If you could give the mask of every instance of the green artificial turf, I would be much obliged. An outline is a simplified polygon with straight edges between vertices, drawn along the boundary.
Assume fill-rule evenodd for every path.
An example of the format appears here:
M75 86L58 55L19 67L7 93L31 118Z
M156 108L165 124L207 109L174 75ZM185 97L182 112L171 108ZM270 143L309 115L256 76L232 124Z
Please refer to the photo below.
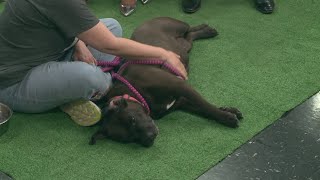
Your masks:
M180 6L180 0L153 0L147 5L138 4L137 10L132 16L124 17L119 14L118 7L119 0L110 1L106 0L91 0L89 4L98 17L114 17L122 24L125 37L129 37L134 28L145 20L160 16L170 16L187 22L193 25L206 23L216 28L220 34L214 39L203 40L195 42L191 53L189 82L209 101L222 106L226 105L238 107L244 113L244 118L238 129L230 129L216 123L182 112L175 112L156 122L161 132L152 148L144 148L134 144L122 144L108 140L99 141L93 146L88 145L89 138L95 132L96 127L80 127L76 125L64 114L57 109L47 113L30 115L17 113L12 117L9 131L0 138L0 170L8 173L17 179L184 179L194 179L221 160L255 135L280 117L284 113L302 102L320 90L320 37L319 12L320 2L313 0L298 0L276 1L276 12L271 15L263 15L256 11L251 0L202 0L202 7L197 13L189 15L182 12ZM4 7L1 3L0 10Z

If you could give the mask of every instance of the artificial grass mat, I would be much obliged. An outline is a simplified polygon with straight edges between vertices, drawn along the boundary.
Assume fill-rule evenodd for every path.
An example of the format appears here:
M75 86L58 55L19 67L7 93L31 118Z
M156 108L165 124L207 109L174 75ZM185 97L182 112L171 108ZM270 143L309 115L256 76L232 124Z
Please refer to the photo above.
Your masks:
M64 114L57 109L43 114L35 114L31 115L16 113L12 118L9 131L0 138L0 170L8 173L17 179L194 179L203 173L256 134L275 121L286 111L296 106L315 93L320 89L320 53L320 47L319 2L311 0L301 0L276 1L276 12L271 15L263 15L256 11L251 0L202 0L202 8L195 14L184 14L180 8L180 0L163 1L155 0L144 6L138 2L137 12L128 17L123 17L119 14L118 7L119 1L91 0L90 5L98 17L113 17L120 21L124 30L124 36L128 37L136 26L145 20L159 16L170 16L187 22L193 25L206 23L217 28L220 35L213 39L203 40L195 42L191 54L190 60L191 68L189 78L189 82L209 101L218 105L226 105L238 107L244 113L244 118L238 129L230 129L211 121L181 112L175 112L156 122L160 130L160 134L151 148L144 148L134 144L122 144L109 140L99 141L93 146L88 145L89 138L95 131L97 127L80 127L76 125Z

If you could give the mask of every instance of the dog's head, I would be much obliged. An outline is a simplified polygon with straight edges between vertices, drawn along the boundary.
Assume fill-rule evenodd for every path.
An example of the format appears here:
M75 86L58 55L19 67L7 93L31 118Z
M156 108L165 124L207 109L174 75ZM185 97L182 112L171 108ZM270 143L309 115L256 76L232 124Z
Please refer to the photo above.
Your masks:
M142 104L133 98L126 95L125 96L117 97L112 98L107 104L107 106L103 109L102 113L103 115L102 124L99 130L93 135L91 139L90 144L95 144L96 140L100 139L105 137L113 140L122 142L126 143L130 143L132 142L140 144L146 147L149 147L153 145L155 139L158 134L158 129L153 120L148 114Z

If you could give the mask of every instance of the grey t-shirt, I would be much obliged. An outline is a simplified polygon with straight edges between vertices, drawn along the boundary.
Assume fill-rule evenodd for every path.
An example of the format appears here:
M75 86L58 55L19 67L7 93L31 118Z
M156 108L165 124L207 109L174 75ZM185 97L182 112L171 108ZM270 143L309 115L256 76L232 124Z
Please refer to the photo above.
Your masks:
M21 81L31 68L50 61L57 61L63 56L65 49L69 47L74 41L77 35L95 26L99 21L89 10L84 0L7 0L3 11L0 16L0 89L10 86Z

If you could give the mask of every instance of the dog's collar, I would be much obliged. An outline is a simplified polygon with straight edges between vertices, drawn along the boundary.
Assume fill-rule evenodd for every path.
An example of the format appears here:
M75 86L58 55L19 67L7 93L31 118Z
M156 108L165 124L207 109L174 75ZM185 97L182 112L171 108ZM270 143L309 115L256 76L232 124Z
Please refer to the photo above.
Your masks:
M111 99L111 101L123 98L127 100L139 103L142 107L147 108L142 104L144 103L142 103L135 98L127 94L125 94L121 96L116 96Z
M129 100L139 103L140 104L142 103L138 101L138 100L131 96L127 94L125 94L121 96L116 96L112 98L112 100L116 100L122 98L127 99L125 100Z

